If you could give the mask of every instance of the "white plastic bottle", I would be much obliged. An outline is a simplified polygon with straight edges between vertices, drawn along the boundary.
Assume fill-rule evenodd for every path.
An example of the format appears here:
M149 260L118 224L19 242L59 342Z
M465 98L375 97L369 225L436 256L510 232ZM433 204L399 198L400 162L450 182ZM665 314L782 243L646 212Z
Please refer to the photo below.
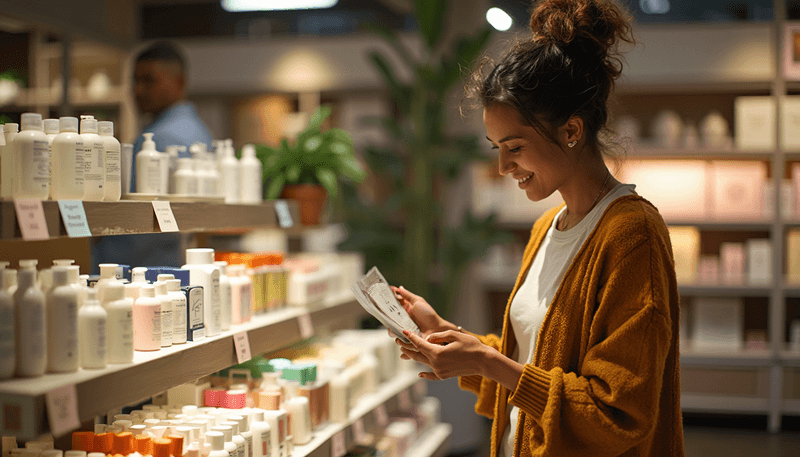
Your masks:
M144 133L145 140L140 151L136 155L136 193L160 195L164 193L160 186L161 182L161 171L162 155L156 149L155 143L152 139L154 133Z
M20 268L18 274L18 288L14 294L15 316L16 369L18 376L27 377L39 376L45 373L47 362L47 341L45 305L45 297L37 285L36 278L36 270L37 260L19 260Z
M85 149L82 137L78 133L78 119L74 117L60 117L59 122L60 133L52 141L51 172L51 199L56 200L82 200L85 192L84 185L84 176L85 166L84 161Z
M186 151L186 146L171 145L166 147L165 153L168 159L168 175L167 182L168 184L167 189L170 194L176 194L175 185L175 174L178 168L178 161L180 157L180 153Z
M229 453L225 448L225 441L223 433L215 431L210 431L205 433L205 439L211 446L211 450L208 455L208 457L231 457Z
M232 289L231 282L227 274L227 261L215 261L214 263L218 268L220 272L220 301L221 323L221 330L225 331L230 329L232 322Z
M241 324L248 321L250 316L249 306L250 300L250 290L244 277L242 276L244 271L244 265L227 265L227 272L231 287L231 308L232 324Z
M93 116L85 115L81 115L80 131L84 144L85 151L84 162L85 167L84 172L84 201L102 201L105 195L104 188L104 173L105 169L104 160L104 142L98 134L97 120Z
M239 202L241 197L240 192L240 169L239 162L234 155L235 151L232 145L232 139L227 139L222 150L224 154L220 162L220 166L222 189L225 199L225 203L230 204L235 204Z
M273 439L278 439L272 437L272 431L270 425L264 419L264 410L260 409L253 409L253 416L250 425L250 429L253 435L253 457L279 457L279 455L272 452L272 443Z
M69 271L67 267L58 266L52 268L53 280L53 285L47 296L46 303L48 356L47 372L52 373L76 372L79 366L78 315L78 292L69 284Z
M103 141L104 147L104 196L103 201L114 202L119 201L121 197L121 147L120 143L114 136L114 129L113 122L109 121L102 121L98 123L98 133Z
M114 283L118 281L116 278L116 270L119 264L111 263L102 263L104 264L99 264L100 278L97 282L94 287L97 291L96 295L99 302L104 306L106 301L104 297L105 290L110 283Z
M133 158L133 145L128 143L123 143L121 146L121 184L122 192L125 196L131 192L131 182Z
M239 422L235 421L232 421L227 418L222 418L225 420L219 424L222 426L226 426L231 428L232 437L231 440L236 446L236 452L239 457L247 457L246 452L246 443L244 437L240 434L239 429Z
M147 268L145 267L134 267L131 271L131 282L124 285L126 290L124 295L135 300L139 297L139 291L142 286L148 284L145 275Z
M15 123L5 123L3 129L4 139L5 145L0 148L0 197L5 198L11 198L13 195L13 181L15 170L15 166L14 159L16 155L14 149L13 141L19 130L19 124Z
M219 334L221 330L221 313L219 268L213 264L214 260L214 250L207 248L186 249L186 258L187 264L181 268L190 271L190 285L203 286L204 294L204 322L206 330L206 336L213 336Z
M173 309L173 344L182 344L187 342L187 307L186 298L181 289L181 281L178 279L170 279L166 281L167 285L167 290L168 296L172 299Z
M7 271L4 265L0 272L0 380L12 378L14 374L16 365L15 338L15 316L13 297L7 290L6 279L10 276L6 274Z
M229 453L231 457L242 457L239 452L239 448L237 446L233 441L232 429L230 426L219 425L215 426L212 426L210 430L219 432L223 434L225 440L224 449Z
M161 302L161 347L170 347L173 343L173 331L174 327L173 320L174 311L173 298L168 295L167 286L167 282L159 282L154 283L154 287L156 298Z
M134 349L138 351L158 351L161 347L161 301L155 297L155 290L153 285L146 284L139 287L139 297L134 301L133 308Z
M18 275L17 270L6 268L3 270L4 282L4 286L6 291L13 297L18 287Z
M107 335L108 357L108 364L119 364L132 363L134 354L133 339L133 299L124 297L124 285L117 281L107 285L104 294L105 301L103 305L108 315Z
M253 457L253 444L252 433L249 428L248 423L248 417L241 415L232 415L225 418L229 421L238 423L238 433L244 440L245 457Z
M271 441L272 447L271 455L284 457L288 457L288 443L286 443L288 422L287 421L288 417L286 411L282 409L277 410L265 410L263 413L265 422L269 424L272 431L272 437Z
M43 131L41 114L35 113L23 113L21 119L21 130L14 138L13 143L15 171L12 179L14 188L13 193L14 198L48 199L49 195L49 141Z
M256 158L255 147L250 144L246 144L242 150L242 157L239 161L240 173L240 203L247 204L261 204L263 197L263 192L262 188L263 184L262 167L260 160Z
M52 173L53 169L52 156L52 144L55 137L60 132L59 125L59 120L53 118L43 119L43 130L47 138L49 143L48 156L48 165L50 180L50 192L52 192Z
M105 368L107 364L107 312L102 307L97 299L95 289L89 288L86 292L86 297L84 305L80 308L78 317L79 321L80 355L81 366L85 369L98 369Z
M194 163L192 158L179 158L177 161L177 169L173 177L174 185L174 194L179 195L185 195L194 196L198 195L198 181L197 174L194 168Z
M38 283L40 288L45 296L46 298L52 286L53 283L52 278L52 269L48 268L44 268L38 272Z

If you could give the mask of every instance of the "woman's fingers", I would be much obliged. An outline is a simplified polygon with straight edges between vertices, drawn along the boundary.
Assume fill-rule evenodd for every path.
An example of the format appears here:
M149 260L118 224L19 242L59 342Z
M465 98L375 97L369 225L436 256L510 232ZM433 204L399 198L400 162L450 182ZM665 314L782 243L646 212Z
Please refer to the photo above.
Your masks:
M401 340L402 339L396 338L395 339L396 344L400 346L401 348L410 350L415 351L417 351L416 347L412 344L406 343Z

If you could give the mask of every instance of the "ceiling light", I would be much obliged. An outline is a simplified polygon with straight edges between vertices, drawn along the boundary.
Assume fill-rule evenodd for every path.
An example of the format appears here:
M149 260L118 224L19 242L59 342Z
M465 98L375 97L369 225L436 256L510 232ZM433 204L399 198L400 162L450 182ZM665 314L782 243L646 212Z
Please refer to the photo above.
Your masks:
M513 23L512 18L503 10L497 7L492 7L487 11L486 15L486 19L492 27L499 31L506 31L510 29Z
M224 10L231 12L260 11L296 10L309 9L321 9L333 7L338 3L338 0L221 0L221 5Z

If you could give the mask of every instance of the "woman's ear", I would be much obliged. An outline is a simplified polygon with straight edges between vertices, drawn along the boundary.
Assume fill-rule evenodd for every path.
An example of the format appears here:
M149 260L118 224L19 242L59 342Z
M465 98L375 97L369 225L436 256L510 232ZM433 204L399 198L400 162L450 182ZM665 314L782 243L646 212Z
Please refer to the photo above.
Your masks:
M558 137L563 146L571 148L575 147L584 137L584 126L583 119L577 116L573 116L564 124L559 128Z

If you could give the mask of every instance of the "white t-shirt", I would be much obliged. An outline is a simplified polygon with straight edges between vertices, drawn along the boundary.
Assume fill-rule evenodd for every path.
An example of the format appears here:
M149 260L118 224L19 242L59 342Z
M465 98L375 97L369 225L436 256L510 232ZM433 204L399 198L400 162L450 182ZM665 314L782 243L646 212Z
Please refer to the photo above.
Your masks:
M548 308L554 297L570 264L593 230L606 208L616 199L623 196L635 194L635 184L618 184L575 226L565 231L559 231L555 227L566 207L559 211L544 238L528 272L511 303L509 312L510 321L517 343L514 353L511 358L522 364L532 363L539 331ZM500 456L513 457L514 443L520 410L515 406L510 409L510 422L501 441Z

